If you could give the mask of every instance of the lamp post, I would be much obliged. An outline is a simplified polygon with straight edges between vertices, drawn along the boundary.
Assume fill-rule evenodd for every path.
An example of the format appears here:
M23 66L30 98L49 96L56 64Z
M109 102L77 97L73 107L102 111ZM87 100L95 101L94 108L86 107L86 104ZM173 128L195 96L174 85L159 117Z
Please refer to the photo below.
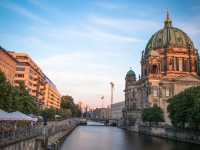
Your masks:
M104 96L102 96L101 99L102 104L102 108L103 108L103 104Z
M113 103L113 96L114 84L113 82L110 82L111 88L111 106Z

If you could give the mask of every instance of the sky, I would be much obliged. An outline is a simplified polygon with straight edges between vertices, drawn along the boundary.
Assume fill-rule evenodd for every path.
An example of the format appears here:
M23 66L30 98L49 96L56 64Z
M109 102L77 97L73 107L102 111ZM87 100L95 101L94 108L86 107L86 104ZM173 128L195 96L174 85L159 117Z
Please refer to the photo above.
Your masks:
M111 80L115 84L114 93L114 102L124 101L124 94L125 76L130 67L135 71L138 77L140 73L140 64L141 52L145 47L152 34L164 27L163 23L166 15L166 11L168 10L174 26L179 28L186 32L193 41L197 49L200 49L200 0L194 0L133 0L61 0L57 1L53 0L0 0L0 14L1 18L0 25L0 46L8 50L19 52L24 52L30 55L33 59L44 72L55 84L58 89L63 95L72 95L76 102L83 101L93 107L99 107L102 103L100 97L104 96L104 106L110 104L110 84Z

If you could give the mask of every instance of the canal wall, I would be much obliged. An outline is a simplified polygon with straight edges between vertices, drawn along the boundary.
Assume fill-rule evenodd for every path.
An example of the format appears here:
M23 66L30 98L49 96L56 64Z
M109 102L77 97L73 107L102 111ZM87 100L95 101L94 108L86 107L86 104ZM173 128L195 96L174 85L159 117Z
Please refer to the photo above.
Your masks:
M27 139L21 140L22 139L18 140L17 140L10 142L5 143L0 146L0 149L3 150L42 150L42 143L40 139L39 141L36 137L32 137Z
M48 148L52 150L59 150L61 146L66 138L78 125L77 123L76 125L72 126L69 128L61 132L57 133L53 136L51 136L48 140Z
M31 131L25 134L22 133L22 136L14 136L8 139L0 139L0 149L3 150L46 150L47 148L53 150L58 150L60 145L64 139L69 133L73 131L74 128L79 125L80 122L79 119L68 119L70 120L58 121L60 122L55 122L51 124L46 127L46 136L44 136L44 130L41 128L37 128L30 130Z
M138 131L139 133L148 135L160 137L178 141L191 143L200 144L200 132L189 130L177 129L170 127L153 126L140 125L138 129L139 129Z

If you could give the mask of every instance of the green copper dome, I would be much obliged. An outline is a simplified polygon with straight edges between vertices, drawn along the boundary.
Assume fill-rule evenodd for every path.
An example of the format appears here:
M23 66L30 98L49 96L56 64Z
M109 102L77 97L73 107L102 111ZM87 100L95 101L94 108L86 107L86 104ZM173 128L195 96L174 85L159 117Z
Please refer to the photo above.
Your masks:
M179 29L174 27L172 27L172 22L170 18L169 19L169 15L167 12L167 17L165 21L165 25L164 28L155 33L150 39L145 49L145 55L147 55L151 53L151 51L158 49L167 48L194 48L193 42L192 41L186 33Z
M126 76L135 76L135 72L131 69L127 72Z

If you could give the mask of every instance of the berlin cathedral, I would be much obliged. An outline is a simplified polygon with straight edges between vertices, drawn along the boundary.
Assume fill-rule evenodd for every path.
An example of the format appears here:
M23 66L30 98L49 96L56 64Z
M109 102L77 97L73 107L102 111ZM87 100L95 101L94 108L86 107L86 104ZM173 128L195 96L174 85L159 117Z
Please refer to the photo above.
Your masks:
M199 67L199 57L198 52L189 36L179 28L173 27L169 14L168 13L164 22L164 27L154 34L152 36L147 44L145 49L142 53L141 60L141 76L137 81L135 73L132 69L127 72L125 80L125 105L124 116L129 126L135 125L137 123L141 121L141 113L143 109L155 105L159 106L163 110L164 114L165 122L170 125L170 120L168 116L167 109L168 104L167 101L169 98L177 94L187 88L200 85Z

